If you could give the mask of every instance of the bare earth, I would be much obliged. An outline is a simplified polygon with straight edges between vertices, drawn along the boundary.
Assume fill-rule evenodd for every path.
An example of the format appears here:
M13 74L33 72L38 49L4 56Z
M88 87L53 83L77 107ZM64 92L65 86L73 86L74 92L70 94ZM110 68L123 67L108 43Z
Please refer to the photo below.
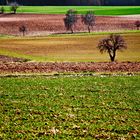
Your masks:
M0 34L7 34L16 35L20 35L19 31L19 27L24 24L27 28L27 35L31 36L32 35L45 35L53 33L62 33L66 32L63 21L65 15L57 15L39 14L4 14L0 15ZM96 19L96 24L93 28L93 31L99 31L97 32L108 31L129 30L132 30L136 28L134 25L134 22L139 19L140 19L140 15L135 15L131 16L117 16L119 17L113 16L97 16ZM83 25L80 20L79 20L78 24L74 27L74 30L78 32L81 31L79 32L87 31L87 28L83 26Z
M43 62L37 63L33 62L13 63L1 63L0 61L0 73L17 73L15 72L24 73L43 73L60 72L96 72L140 72L140 63L138 62L122 62L118 63L116 62L112 63L106 62L96 63L90 62L86 63L82 62L76 63L73 62L69 63L51 63Z
M104 62L98 63L90 62L84 63L86 62L64 62L60 63L54 62L56 63L46 62L24 62L23 59L21 59L13 57L3 56L1 54L0 59L0 73L17 73L15 72L24 73L41 73L60 72L140 72L140 62L112 62L114 63Z

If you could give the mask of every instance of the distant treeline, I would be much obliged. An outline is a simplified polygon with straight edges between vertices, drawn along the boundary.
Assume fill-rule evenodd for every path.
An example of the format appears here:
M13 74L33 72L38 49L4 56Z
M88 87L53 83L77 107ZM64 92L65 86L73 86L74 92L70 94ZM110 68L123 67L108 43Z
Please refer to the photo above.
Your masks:
M0 0L0 5L7 5L12 2L16 2L20 5L28 5L32 6L37 5L57 5L55 6L60 5L80 5L78 6L83 5L81 6L88 5L96 5L111 6L111 5L113 6L128 5L140 5L140 0Z

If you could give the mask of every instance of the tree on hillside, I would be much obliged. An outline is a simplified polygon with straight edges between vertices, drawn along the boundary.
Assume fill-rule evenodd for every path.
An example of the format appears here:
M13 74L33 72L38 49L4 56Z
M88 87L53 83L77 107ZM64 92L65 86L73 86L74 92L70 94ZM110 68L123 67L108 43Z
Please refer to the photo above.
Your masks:
M112 60L112 63L115 59L116 55L116 51L118 50L122 50L127 48L127 46L125 42L125 41L121 35L115 34L111 34L110 36L106 38L101 40L99 43L97 48L99 49L101 53L106 52L109 54L111 62Z
M138 19L135 23L135 25L137 28L138 31L140 27L140 21Z
M10 6L10 11L14 14L16 14L16 12L19 7L18 3L17 2L13 2L9 4Z
M73 28L75 24L76 24L78 19L77 15L77 11L70 9L72 10L68 10L65 18L64 17L64 21L65 27L66 29L71 31L72 34L73 32Z
M93 11L89 11L85 14L87 15L83 15L81 16L82 22L83 23L88 27L88 31L90 34L91 29L89 28L92 27L95 25L95 19L94 12Z

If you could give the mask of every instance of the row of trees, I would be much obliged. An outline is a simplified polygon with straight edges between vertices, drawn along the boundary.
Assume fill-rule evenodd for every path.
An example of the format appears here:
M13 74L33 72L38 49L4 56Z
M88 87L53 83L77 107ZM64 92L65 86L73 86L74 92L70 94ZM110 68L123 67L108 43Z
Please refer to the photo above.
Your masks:
M76 24L79 18L77 14L77 11L70 9L72 10L68 10L65 16L64 21L65 27L66 29L71 31L71 33L75 32L73 30L73 28ZM92 29L95 24L95 21L96 19L93 11L86 11L88 12L84 15L81 15L81 20L83 24L87 26L89 34L91 31L91 27ZM136 20L134 24L136 27L138 31L140 27L140 20L137 20L137 22Z
M73 28L76 24L78 20L79 19L77 15L77 11L70 9L72 10L68 10L66 14L66 17L64 18L64 22L66 29L71 31L72 34L73 32ZM91 32L91 28L95 25L95 16L93 11L88 11L86 14L81 16L82 23L86 25L88 29L89 34Z
M71 33L75 32L73 30L73 28L77 22L78 20L77 12L74 10L68 10L65 18L64 19L65 28L68 30L72 31L71 32ZM92 28L95 24L95 16L93 11L88 11L87 14L81 16L82 23L86 25L89 33L91 32L91 26ZM27 27L23 25L19 27L19 33L20 31L23 35L24 37L25 35L25 34L27 31Z

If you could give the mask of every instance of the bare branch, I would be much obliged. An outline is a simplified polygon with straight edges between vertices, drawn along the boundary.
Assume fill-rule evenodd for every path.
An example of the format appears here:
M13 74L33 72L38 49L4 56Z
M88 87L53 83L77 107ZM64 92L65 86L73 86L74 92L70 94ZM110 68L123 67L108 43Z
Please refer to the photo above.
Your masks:
M107 38L103 39L99 41L99 43L97 47L100 51L101 53L106 52L108 52L110 57L111 61L114 61L115 59L117 49L118 50L122 50L127 48L127 47L126 43L121 35L116 34L112 34Z

